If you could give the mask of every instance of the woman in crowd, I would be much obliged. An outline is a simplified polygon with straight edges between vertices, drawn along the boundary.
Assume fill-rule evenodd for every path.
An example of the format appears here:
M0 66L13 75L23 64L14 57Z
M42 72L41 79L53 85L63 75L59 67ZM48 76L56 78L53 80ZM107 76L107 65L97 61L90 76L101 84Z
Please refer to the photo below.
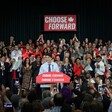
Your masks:
M55 61L58 65L59 67L60 72L61 71L63 63L60 59L60 55L56 55Z
M109 54L107 57L108 59L112 61L112 49L111 51L110 49Z
M48 51L46 47L45 49L44 49L42 54L45 55L49 52Z
M55 58L57 54L57 47L54 47L52 52L52 56L55 60Z
M23 65L22 70L23 75L22 88L28 90L29 90L29 89L31 86L32 78L31 80L32 71L32 67L30 63L30 59L28 58L26 58Z
M42 53L39 48L40 47L36 47L35 53L34 53L36 57L36 55L40 55L40 57L42 57Z
M71 80L73 81L74 80L73 77L73 68L71 63L70 63L68 58L66 56L63 61L62 70L61 71L69 76L70 76Z
M76 76L80 77L82 72L84 71L84 68L82 64L81 65L81 61L80 58L76 58L73 70L74 72L74 76Z

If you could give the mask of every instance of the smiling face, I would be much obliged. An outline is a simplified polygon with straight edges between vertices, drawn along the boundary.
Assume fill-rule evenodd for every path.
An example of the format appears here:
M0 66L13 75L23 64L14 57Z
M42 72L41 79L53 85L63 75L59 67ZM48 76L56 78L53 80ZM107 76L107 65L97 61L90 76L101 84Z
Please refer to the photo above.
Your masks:
M56 61L60 61L60 57L58 56L56 56Z
M101 57L97 57L97 62L100 62L102 60Z
M64 63L69 63L69 59L67 57L64 59Z
M81 62L80 59L77 59L76 62L78 64L82 63Z

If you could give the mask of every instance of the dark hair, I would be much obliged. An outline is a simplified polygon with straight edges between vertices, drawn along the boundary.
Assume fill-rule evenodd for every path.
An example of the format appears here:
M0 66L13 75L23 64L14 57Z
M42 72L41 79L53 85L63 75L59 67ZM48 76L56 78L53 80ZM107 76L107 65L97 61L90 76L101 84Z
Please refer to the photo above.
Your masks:
M22 112L32 112L32 108L33 110L32 105L32 104L28 102L27 102L25 103L24 103L22 108L21 111Z
M52 54L50 53L46 53L46 56L48 56L52 58Z
M80 58L76 58L75 60L75 64L78 59L81 60Z
M20 96L16 94L13 94L11 97L11 101L13 106L16 108L18 107L19 101L20 100Z
M13 94L11 90L10 89L6 91L6 96L7 96L10 101L11 99L12 94Z
M100 102L96 100L92 101L91 103L89 112L103 112L103 104Z
M47 97L51 97L51 93L50 90L44 90L42 93L42 97L43 99Z
M37 98L37 95L35 90L34 90L30 91L30 93L28 95L28 99L31 104L34 100L38 99Z
M32 102L33 112L41 112L43 109L42 105L40 100L35 100Z
M98 58L102 59L103 58L99 55L95 57Z
M86 112L84 111L89 112L89 107L91 103L93 100L93 99L92 95L91 95L87 93L85 93L84 97L80 106L81 106L81 108L84 112Z
M72 107L70 105L66 104L64 104L61 109L61 112L72 112Z
M42 100L42 105L44 108L45 109L49 109L51 105L50 106L51 98L52 97L47 97Z
M89 112L90 106L90 102L86 101L85 101L83 102L82 102L81 106L81 110L85 112Z
M29 66L30 64L30 59L29 58L25 58L25 60L23 64L24 64L25 67L26 65L26 60L29 59Z
M64 96L60 93L58 93L54 95L54 102L55 106L62 106L64 102Z
M86 93L84 97L83 101L88 101L89 102L93 101L93 96L90 94Z

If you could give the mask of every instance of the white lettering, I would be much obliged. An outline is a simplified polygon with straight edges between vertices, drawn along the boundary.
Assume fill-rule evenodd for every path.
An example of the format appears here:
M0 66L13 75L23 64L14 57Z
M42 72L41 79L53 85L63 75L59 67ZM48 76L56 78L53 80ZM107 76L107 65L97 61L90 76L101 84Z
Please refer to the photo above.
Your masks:
M52 80L49 78L50 79L46 78L42 78L43 83L44 82L47 81L47 82Z
M52 28L52 24L49 24L48 29L51 30Z
M56 29L59 29L59 24L56 24Z
M55 27L55 24L52 24L52 28L54 31Z
M64 81L63 77L61 80L61 78L59 79L53 79L54 83L55 81L58 82Z
M48 23L49 22L48 17L45 17L45 23Z
M63 73L62 75L60 74L58 75L52 75L52 77L63 77Z
M67 21L67 17L62 17L64 16L58 17L60 16L56 17L45 17L45 23L66 23Z
M51 75L47 74L43 74L42 77L51 77Z
M74 23L63 24L61 23L55 23L51 24L51 22L48 26L48 29L51 30L75 30L76 28L76 24Z
M60 29L64 29L64 24L60 24Z
M66 29L68 29L67 26L68 28L67 24L65 24L64 29L68 30Z
M75 23L72 25L72 29L76 29L76 25Z
M69 23L68 25L68 29L71 29L71 25Z

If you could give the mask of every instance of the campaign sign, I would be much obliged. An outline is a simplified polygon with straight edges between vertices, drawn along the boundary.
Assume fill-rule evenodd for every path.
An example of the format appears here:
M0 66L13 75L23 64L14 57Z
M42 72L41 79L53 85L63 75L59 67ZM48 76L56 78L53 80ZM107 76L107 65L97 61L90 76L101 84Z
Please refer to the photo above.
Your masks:
M76 31L77 30L76 27L76 15L45 15L44 18L44 31Z
M61 72L46 72L42 74L41 74L36 77L36 83L40 83L38 84L45 83L69 83L70 81L70 77L67 75Z

